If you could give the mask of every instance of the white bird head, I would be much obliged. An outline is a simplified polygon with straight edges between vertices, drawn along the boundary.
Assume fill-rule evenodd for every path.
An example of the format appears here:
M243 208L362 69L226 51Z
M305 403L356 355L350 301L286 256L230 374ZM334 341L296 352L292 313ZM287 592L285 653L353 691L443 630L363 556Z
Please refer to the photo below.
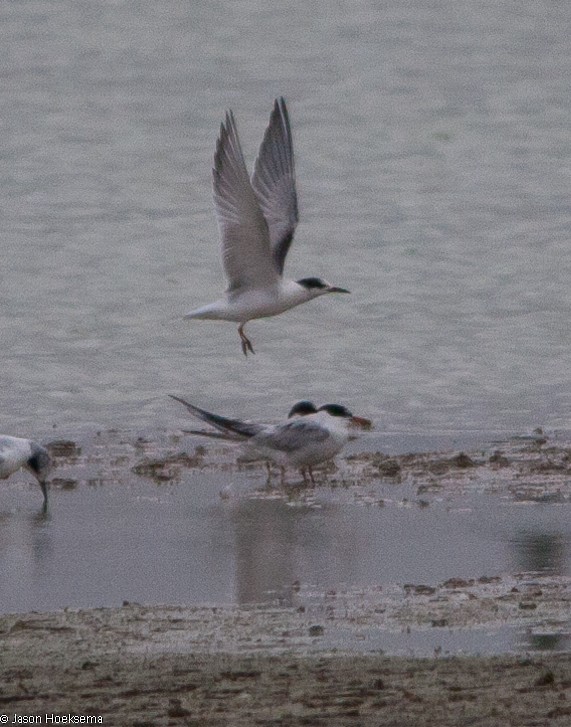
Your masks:
M320 278L316 277L310 277L297 280L296 282L305 292L308 300L315 298L328 293L350 293L350 290L335 286Z

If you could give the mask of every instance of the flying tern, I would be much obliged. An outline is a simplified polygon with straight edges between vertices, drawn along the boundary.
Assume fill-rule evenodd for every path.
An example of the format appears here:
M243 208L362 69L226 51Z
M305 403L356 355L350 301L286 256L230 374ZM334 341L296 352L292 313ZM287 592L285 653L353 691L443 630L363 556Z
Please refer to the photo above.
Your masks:
M284 265L298 221L298 209L291 128L285 100L279 97L275 103L254 167L253 176L249 179L233 113L228 111L217 142L213 170L213 194L221 241L223 268L229 284L223 298L185 314L186 319L213 319L237 322L243 353L254 352L252 344L244 331L245 324L252 319L274 316L298 305L328 293L350 293L346 289L337 287L318 277L306 277L296 281L283 278Z
M281 468L283 482L286 468L291 467L301 469L305 481L307 472L314 483L312 466L333 458L343 447L349 438L351 426L369 429L372 425L371 421L362 417L355 416L344 406L337 404L327 404L316 408L312 402L305 401L299 402L292 408L286 422L275 425L262 424L224 417L207 411L191 404L182 398L172 395L171 397L185 406L192 415L208 423L228 438L244 441L246 458L271 460Z
M44 507L47 506L48 496L46 479L51 467L50 455L46 449L32 440L0 434L0 479L5 479L18 470L24 468L28 470L35 476L39 483L44 497Z

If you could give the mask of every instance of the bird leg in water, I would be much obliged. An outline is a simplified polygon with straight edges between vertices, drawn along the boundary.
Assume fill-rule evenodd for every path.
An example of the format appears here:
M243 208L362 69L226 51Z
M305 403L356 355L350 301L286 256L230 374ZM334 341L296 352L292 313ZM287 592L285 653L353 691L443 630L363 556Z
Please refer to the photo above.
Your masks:
M48 503L48 494L47 485L46 481L42 480L39 483L43 494L44 500L44 509L47 509Z
M313 475L313 470L309 467L302 467L301 469L301 473L303 477L303 484L307 486L307 477L309 474L309 481L310 481L312 485L316 485L315 478Z
M265 464L267 472L266 487L269 487L271 483L272 475L272 471L270 462L266 459Z
M249 350L253 355L255 352L251 342L243 331L245 323L239 324L238 330L241 340L242 350L245 356L247 356Z
M312 469L309 465L308 467L304 468L301 469L301 473L303 477L303 481L304 485L307 485L308 480L308 476L309 474L309 479L312 485L316 484L313 473Z

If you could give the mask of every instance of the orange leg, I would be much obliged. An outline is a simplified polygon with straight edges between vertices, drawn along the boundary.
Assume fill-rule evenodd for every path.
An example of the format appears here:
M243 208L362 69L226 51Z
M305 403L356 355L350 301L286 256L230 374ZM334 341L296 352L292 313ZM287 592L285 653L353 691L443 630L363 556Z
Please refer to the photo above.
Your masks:
M242 350L245 356L247 356L249 350L253 355L255 352L251 342L246 335L243 329L244 329L245 323L239 324L238 330L241 340Z

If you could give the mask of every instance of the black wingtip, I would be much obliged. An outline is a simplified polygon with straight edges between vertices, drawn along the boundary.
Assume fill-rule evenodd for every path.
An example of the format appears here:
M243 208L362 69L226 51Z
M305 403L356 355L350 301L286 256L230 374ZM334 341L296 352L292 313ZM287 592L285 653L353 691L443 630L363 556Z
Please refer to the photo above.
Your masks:
M169 394L168 395L169 397L176 401L180 403L193 413L195 409L199 409L196 407L177 395Z

